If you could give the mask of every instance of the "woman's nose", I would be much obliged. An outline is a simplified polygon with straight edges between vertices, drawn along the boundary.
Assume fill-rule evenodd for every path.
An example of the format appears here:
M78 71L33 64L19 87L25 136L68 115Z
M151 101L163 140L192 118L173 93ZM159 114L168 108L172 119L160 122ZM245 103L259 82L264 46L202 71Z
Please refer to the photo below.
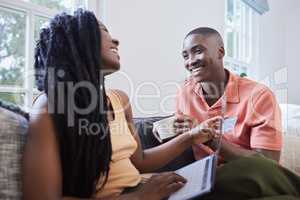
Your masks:
M119 42L120 44L119 40L113 38L112 41L116 46L119 46Z

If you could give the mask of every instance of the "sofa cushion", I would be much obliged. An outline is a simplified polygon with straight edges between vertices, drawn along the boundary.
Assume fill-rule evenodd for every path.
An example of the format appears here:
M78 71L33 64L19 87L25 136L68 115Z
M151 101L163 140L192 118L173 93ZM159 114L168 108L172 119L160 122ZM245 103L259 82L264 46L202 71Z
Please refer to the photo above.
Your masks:
M1 199L21 199L21 162L23 150L26 138L26 135L28 127L28 123L26 119L22 116L10 111L0 107L0 195Z
M160 143L155 137L152 132L153 128L153 124L154 122L165 118L170 116L165 116L167 117L158 117L138 118L134 118L134 120L135 126L141 139L141 141L143 149L147 149L150 148L160 145ZM193 154L192 148L189 148L179 156L164 167L156 171L157 172L170 171L174 171L195 161Z

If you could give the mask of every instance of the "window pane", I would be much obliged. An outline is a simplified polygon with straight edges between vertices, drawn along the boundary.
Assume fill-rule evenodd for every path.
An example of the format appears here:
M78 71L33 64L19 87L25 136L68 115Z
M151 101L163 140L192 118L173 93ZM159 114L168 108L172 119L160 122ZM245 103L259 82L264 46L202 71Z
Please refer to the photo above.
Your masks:
M230 70L232 73L239 75L238 71L236 69L234 64L230 62L225 61L225 65L226 69Z
M234 58L240 60L241 62L241 57L240 42L240 32L234 32L233 34L235 35L233 36L235 41L234 49L233 53L234 51Z
M48 8L53 9L60 11L65 11L69 12L73 10L71 9L76 6L85 7L85 0L23 0L25 1L33 3L39 5L44 6Z
M79 7L83 8L87 8L87 1L89 0L75 0L75 8L79 8Z
M49 23L49 19L44 17L39 16L35 16L35 24L34 37L36 42L38 40L41 27L45 25L48 21Z
M234 55L234 35L232 31L228 31L227 34L227 46L226 51L227 51L226 53L228 57L233 57Z
M229 23L232 23L234 18L234 0L227 0L227 19Z
M23 78L25 63L25 35L26 17L25 13L13 10L3 9L5 8L0 7L0 85L23 85L24 76Z
M248 6L246 6L246 25L246 40L245 53L246 61L247 63L251 62L251 54L252 46L254 41L252 39L253 36L252 35L253 32L252 27L251 12L251 8Z
M235 19L234 18L235 22L235 25L240 27L241 26L242 16L242 2L240 1L235 1L235 9L234 13Z
M231 63L227 61L224 61L224 64L225 68L231 71L232 71Z
M70 11L72 7L72 0L23 0L25 1L34 3L38 5L44 6L51 9L55 9L60 11L64 10L66 11Z
M22 106L24 105L24 96L26 96L22 93L12 93L0 92L0 99L4 101L8 102Z
M45 17L39 16L35 16L35 23L34 38L36 42L39 38L41 28L47 25L47 22L49 22L49 19ZM30 80L31 80L34 87L34 88L38 88L36 86L36 83L34 73L36 72L33 72L33 73L29 75Z

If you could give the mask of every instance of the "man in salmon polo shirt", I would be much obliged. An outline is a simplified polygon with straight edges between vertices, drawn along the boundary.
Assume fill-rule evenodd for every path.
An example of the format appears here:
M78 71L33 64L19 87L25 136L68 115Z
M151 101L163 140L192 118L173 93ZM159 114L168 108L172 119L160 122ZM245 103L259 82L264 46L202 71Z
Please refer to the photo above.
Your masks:
M175 129L179 134L206 120L213 117L222 115L222 105L226 103L224 117L229 123L226 131L221 141L221 148L220 153L221 157L225 162L231 160L244 156L249 156L258 153L279 162L282 142L281 112L273 94L267 87L254 81L240 77L225 69L224 70L223 60L225 53L222 36L215 30L207 27L193 29L184 39L182 55L185 67L191 74L190 76L179 90L177 94L176 103L176 110L177 118L174 124ZM193 150L196 159L200 159L210 154L216 149L218 139L214 139L206 144L193 145Z

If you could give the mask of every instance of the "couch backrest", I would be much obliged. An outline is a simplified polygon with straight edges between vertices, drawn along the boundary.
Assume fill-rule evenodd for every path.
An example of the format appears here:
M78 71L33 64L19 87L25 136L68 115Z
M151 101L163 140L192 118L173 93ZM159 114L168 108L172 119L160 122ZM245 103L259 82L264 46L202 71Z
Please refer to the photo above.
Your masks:
M151 148L160 145L160 142L154 137L153 132L153 123L157 121L165 118L170 116L165 116L167 117L157 117L139 118L135 118L134 120L135 126L141 139L141 142L144 150L145 149ZM155 172L173 171L185 166L195 161L193 154L192 148L189 148L179 156L164 167Z
M24 145L25 144L28 127L28 121L22 116L1 107L0 108L0 199L22 199L21 186L21 163Z

